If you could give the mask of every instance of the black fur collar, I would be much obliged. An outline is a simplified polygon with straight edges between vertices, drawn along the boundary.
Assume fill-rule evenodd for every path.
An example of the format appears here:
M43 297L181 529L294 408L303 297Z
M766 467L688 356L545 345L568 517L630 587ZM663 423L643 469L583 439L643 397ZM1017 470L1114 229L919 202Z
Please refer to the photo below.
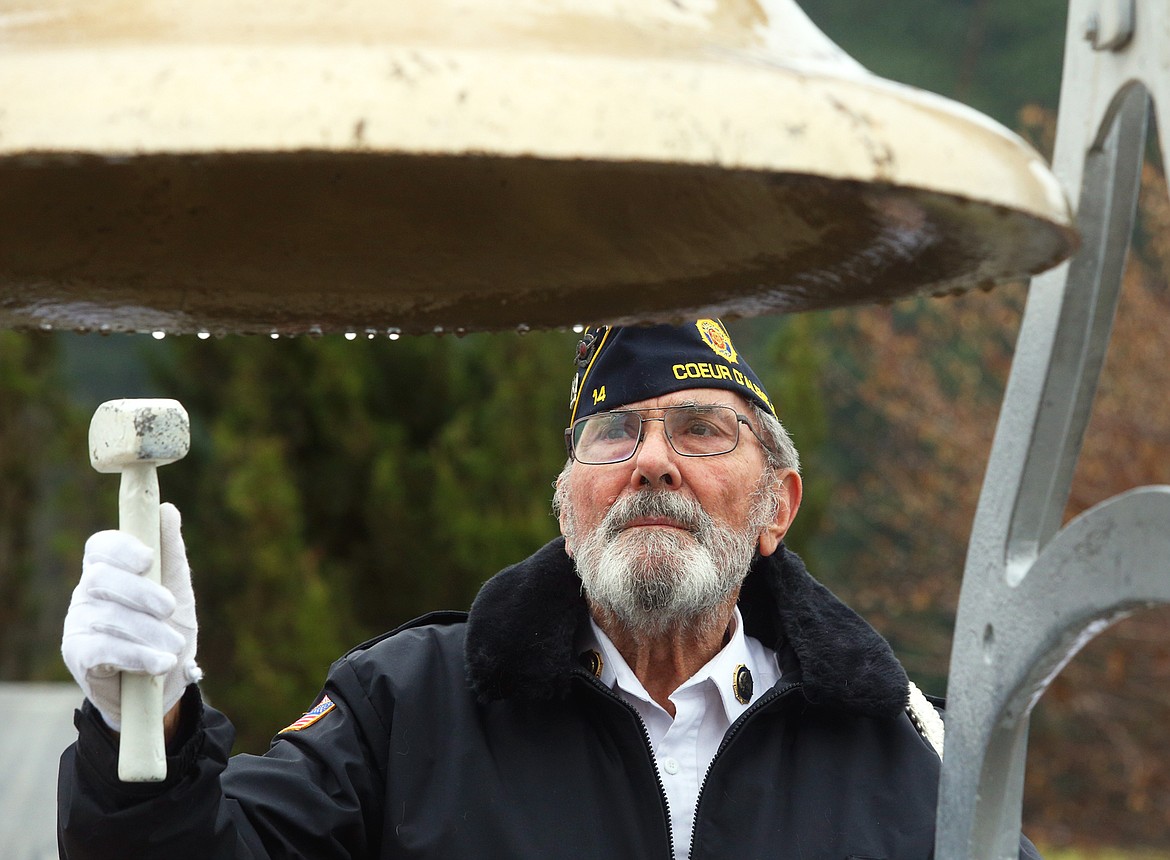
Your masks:
M747 632L781 653L793 656L803 683L803 693L810 702L875 716L895 717L905 709L908 693L907 675L884 639L872 627L809 575L799 557L782 546L775 555L757 560L744 585L739 604ZM572 560L565 554L563 539L555 539L529 558L500 572L485 584L473 604L468 621L466 651L469 680L482 702L512 696L536 699L558 698L567 695L577 659L573 648L577 632L587 621L587 610Z

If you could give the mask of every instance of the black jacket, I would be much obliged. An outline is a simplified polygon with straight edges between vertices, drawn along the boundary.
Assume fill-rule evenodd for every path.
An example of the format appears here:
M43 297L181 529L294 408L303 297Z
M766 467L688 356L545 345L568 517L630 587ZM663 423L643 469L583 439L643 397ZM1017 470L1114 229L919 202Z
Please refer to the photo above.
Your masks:
M588 617L575 571L559 539L486 583L469 613L433 613L355 649L332 666L324 690L336 707L304 730L280 734L266 755L228 757L234 732L224 716L202 705L193 686L182 704L190 725L161 785L126 785L116 780L115 745L88 702L77 718L80 741L63 755L59 788L61 856L72 858L454 858L671 858L668 812L644 729L635 711L596 680L572 647ZM905 715L908 679L886 643L872 628L810 577L797 557L784 549L755 565L745 584L740 604L747 632L777 650L784 674L774 689L758 692L749 710L732 726L706 777L697 809L692 858L925 858L931 856L939 759Z

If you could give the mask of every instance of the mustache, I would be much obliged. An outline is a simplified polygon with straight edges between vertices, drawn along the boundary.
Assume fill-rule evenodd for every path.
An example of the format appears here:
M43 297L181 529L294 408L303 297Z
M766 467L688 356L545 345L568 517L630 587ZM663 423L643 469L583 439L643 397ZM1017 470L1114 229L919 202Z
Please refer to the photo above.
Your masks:
M639 492L623 497L616 501L604 519L602 526L608 538L616 537L632 521L639 518L664 518L672 520L693 533L701 535L707 532L714 524L713 520L697 501L686 498L675 492L657 490Z

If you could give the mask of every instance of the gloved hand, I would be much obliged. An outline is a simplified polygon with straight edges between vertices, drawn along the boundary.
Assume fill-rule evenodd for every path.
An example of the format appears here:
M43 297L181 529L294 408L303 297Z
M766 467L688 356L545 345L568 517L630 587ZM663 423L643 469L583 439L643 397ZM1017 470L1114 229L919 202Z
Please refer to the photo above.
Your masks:
M151 567L152 550L130 534L112 530L95 533L86 543L80 582L74 591L64 625L62 656L73 676L112 730L121 730L121 689L119 673L124 671L166 676L163 685L163 710L166 714L179 700L188 684L198 681L203 674L195 662L197 624L190 572L181 533L181 520L178 510L171 503L161 505L161 586L140 575Z

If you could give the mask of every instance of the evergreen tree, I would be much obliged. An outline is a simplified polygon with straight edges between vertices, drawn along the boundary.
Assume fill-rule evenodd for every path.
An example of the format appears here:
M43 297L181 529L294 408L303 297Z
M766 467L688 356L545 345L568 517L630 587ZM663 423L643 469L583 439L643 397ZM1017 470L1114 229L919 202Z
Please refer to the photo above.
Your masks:
M82 506L100 477L89 467L86 442L88 418L72 406L60 374L57 339L48 335L0 331L0 680L38 680L65 676L58 654L61 625L79 570L84 525L97 522Z

